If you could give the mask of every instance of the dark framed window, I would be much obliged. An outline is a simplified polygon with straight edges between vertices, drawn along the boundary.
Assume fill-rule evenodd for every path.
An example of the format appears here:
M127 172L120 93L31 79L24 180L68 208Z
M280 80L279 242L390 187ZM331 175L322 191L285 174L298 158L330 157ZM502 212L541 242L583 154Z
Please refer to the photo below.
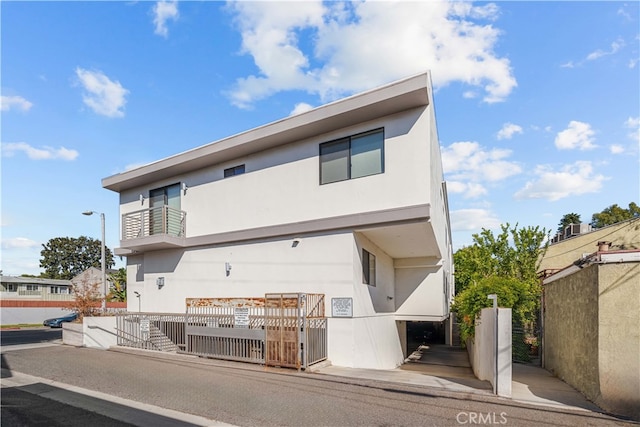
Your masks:
M363 283L372 286L376 286L376 260L375 255L372 254L365 249L363 249L362 252L363 281Z
M241 165L235 166L224 170L224 177L226 178L237 175L244 174L245 172L245 165L243 164Z
M384 129L378 129L324 143L320 145L320 184L324 184L383 173L384 169Z
M149 195L150 201L149 234L168 234L178 236L182 234L181 213L180 184L176 183L171 185L150 190Z

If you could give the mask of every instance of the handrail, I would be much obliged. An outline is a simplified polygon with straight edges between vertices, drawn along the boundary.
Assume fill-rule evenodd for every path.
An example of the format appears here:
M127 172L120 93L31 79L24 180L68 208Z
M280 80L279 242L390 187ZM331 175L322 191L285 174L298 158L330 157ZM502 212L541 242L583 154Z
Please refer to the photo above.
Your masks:
M157 235L169 235L177 237L184 237L186 225L186 212L171 207L167 205L153 207L126 213L122 215L122 240L132 239Z

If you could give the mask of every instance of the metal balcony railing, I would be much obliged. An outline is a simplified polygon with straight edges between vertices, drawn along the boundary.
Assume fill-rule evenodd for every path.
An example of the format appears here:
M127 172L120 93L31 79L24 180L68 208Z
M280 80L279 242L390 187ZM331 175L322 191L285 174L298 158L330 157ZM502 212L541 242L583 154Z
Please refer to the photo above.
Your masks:
M186 212L165 205L123 214L122 219L122 240L126 240L158 235L167 235L177 237L185 237Z

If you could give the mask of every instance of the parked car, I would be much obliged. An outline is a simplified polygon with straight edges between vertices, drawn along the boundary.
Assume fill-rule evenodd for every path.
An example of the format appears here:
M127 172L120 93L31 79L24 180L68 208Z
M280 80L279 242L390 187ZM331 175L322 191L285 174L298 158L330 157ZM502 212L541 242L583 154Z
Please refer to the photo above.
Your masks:
M48 319L43 322L43 326L48 326L52 328L60 328L62 327L62 323L67 322L71 322L77 319L78 318L78 314L74 312L67 315L59 317Z

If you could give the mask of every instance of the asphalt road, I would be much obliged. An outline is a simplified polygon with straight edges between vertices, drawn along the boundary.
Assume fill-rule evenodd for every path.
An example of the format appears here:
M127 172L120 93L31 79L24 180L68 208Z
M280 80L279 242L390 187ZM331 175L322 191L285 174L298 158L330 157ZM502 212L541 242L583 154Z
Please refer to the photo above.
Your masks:
M32 328L13 330L0 330L0 346L7 346L23 344L48 342L62 339L62 329L44 327L40 328Z
M601 426L626 425L623 421L605 415L584 411L565 411L554 408L529 406L490 396L471 395L384 382L352 379L237 363L231 363L178 356L172 359L159 359L155 357L58 345L2 352L2 366L6 373L21 372L122 398L240 426L451 426L471 424L493 424L519 426L555 425L562 426ZM5 387L2 400L5 405Z

